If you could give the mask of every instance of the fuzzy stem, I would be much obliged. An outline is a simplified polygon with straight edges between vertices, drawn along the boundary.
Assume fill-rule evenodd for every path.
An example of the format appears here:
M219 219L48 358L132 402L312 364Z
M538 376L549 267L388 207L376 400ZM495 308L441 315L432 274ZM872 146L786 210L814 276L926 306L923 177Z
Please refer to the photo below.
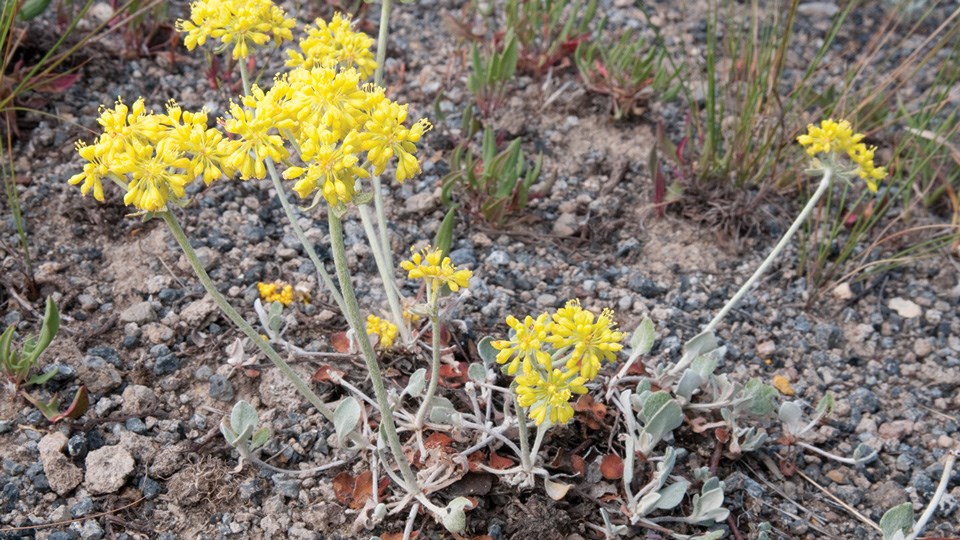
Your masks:
M527 410L514 401L517 417L521 452L520 453L521 463L524 470L529 473L532 469L532 456L530 452L529 433L528 427L526 422Z
M747 281L723 307L704 329L702 333L712 332L721 321L769 268L774 260L785 247L799 228L805 221L820 199L830 186L833 173L832 168L826 167L823 171L823 176L817 189L790 227L766 258Z
M416 477L407 461L399 438L379 365L371 343L367 338L358 303L351 281L347 264L342 222L335 209L329 208L328 217L332 251L337 275L344 298L346 309L344 313L351 328L357 338L373 387L375 396L381 415L381 425L388 445L400 471L407 491L414 494L420 493Z
M531 460L532 462L536 462L535 461L546 432L550 425L547 421L538 426L536 435L533 447L530 454Z
M379 235L383 253L385 267L391 271L395 268L386 217L382 185L379 176L375 175L372 179L374 194L374 201L378 222ZM379 86L384 86L384 78L385 64L389 34L389 21L393 0L382 0L380 16L378 37L376 45L376 68L374 74L374 85Z
M374 257L386 294L394 324L398 327L403 343L408 346L414 342L403 316L403 310L394 276L392 263L388 264L386 255L387 249L385 249L381 239L377 237L377 232L374 228L368 205L359 205L361 220L369 243L373 252Z
M244 92L247 95L249 95L251 91L251 86L249 80L249 76L247 71L246 62L246 58L237 62L241 76L241 80Z
M936 511L946 491L956 462L957 456L956 452L948 455L940 481L934 494L925 510L912 529L906 540L916 540Z
M296 237L303 247L314 266L320 280L326 288L342 313L346 313L343 298L316 252L314 245L306 236L304 231L297 222L297 217L288 199L279 175L271 158L267 158L265 162L278 198Z
M424 425L424 421L430 409L432 401L437 389L439 378L441 335L440 320L435 297L434 302L430 307L430 319L432 327L432 353L430 378L427 390L416 416L414 426L418 430L422 430Z
M170 211L160 213L188 260L203 286L221 310L273 363L326 419L332 422L334 417L333 412L280 356L227 301L217 289L214 283L204 269L178 221Z

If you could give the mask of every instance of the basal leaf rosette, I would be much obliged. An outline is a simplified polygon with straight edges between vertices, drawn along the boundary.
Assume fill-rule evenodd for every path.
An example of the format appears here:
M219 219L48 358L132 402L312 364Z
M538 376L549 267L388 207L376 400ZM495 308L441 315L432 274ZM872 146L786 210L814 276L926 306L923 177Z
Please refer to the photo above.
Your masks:
M185 111L173 101L168 102L165 115L146 111L143 98L139 98L129 107L120 98L112 108L101 107L98 122L102 128L101 134L90 144L81 141L77 143L78 154L87 162L82 171L68 180L69 184L78 185L84 196L92 191L95 199L102 202L106 199L102 180L109 180L125 190L124 204L137 208L141 213L166 211L169 204L184 205L187 184L201 178L207 185L227 174L232 174L225 158L229 150L222 134L217 129L208 127L208 117L204 111L195 112Z
M586 384L597 377L602 362L614 362L626 335L616 330L612 310L604 309L599 316L582 308L578 300L570 300L564 307L551 314L543 313L536 317L528 315L522 321L512 315L505 319L511 330L508 339L492 342L493 347L499 351L496 358L506 374L515 377L515 388L519 405L528 409L529 417L539 425L548 420L553 424L564 424L573 417L573 409L569 402L575 395L587 393Z

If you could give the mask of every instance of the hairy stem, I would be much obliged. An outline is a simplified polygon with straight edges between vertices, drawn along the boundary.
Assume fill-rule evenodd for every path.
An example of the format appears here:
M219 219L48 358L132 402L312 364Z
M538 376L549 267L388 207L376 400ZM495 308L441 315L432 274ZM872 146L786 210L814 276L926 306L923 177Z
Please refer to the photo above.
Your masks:
M298 391L328 420L332 422L334 417L333 412L280 356L228 302L217 289L214 283L204 269L178 221L170 211L160 213L188 260L195 273L206 290L224 314L239 328L241 332L255 344L291 382ZM365 442L361 443L366 446Z
M329 208L328 216L331 244L337 275L344 298L346 309L344 313L351 328L357 338L373 387L375 396L381 415L381 426L388 445L401 473L405 489L411 493L419 493L417 479L405 457L393 417L382 375L374 350L366 334L355 292L352 285L347 264L342 222L335 209Z
M786 246L799 228L806 220L820 199L826 192L830 185L833 171L830 167L823 169L823 176L817 189L788 230L753 274L727 303L723 307L704 329L703 334L714 331L716 327L768 269L779 254Z
M416 416L414 425L417 430L422 430L424 425L424 421L430 409L432 400L436 392L439 379L441 337L440 320L435 297L434 302L430 307L430 319L432 327L432 353L430 379L427 390Z
M530 452L529 433L526 421L527 419L527 413L526 409L522 407L514 400L515 411L517 416L520 444L520 456L522 466L525 472L531 472L532 468L532 457Z
M403 310L394 275L392 264L387 262L386 249L374 228L368 205L359 205L360 214L363 227L372 250L374 257L386 294L393 322L398 328L403 343L408 346L414 342L403 317Z

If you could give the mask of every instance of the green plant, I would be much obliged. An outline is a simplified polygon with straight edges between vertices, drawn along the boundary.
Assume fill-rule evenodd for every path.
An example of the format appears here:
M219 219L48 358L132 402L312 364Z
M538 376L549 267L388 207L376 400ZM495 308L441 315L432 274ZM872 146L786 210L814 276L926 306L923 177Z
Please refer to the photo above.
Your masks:
M516 39L509 32L504 41L502 50L487 50L486 46L483 53L479 44L473 43L471 51L471 70L467 80L467 87L482 117L486 119L490 118L495 111L501 107L506 97L508 83L513 79L516 71L518 56L518 47Z
M521 139L515 139L505 148L498 152L495 131L489 127L483 131L482 145L479 155L472 150L468 143L459 145L450 157L450 172L441 179L441 200L448 205L452 205L455 198L467 211L480 215L491 225L502 226L508 215L524 208L528 201L530 188L539 178L542 165L542 154L532 164L528 162L521 148Z
M59 331L60 319L58 310L54 301L48 297L39 335L30 337L24 340L19 350L13 347L13 341L16 325L12 324L0 335L0 368L10 385L18 392L27 386L36 385L42 385L57 373L57 369L52 369L44 373L31 375L34 370L41 355L50 344Z
M588 90L610 96L611 108L615 120L642 113L645 104L655 95L659 101L671 101L679 91L679 85L670 86L678 72L668 70L664 64L665 51L659 43L650 44L639 34L626 33L614 43L603 42L600 37L605 26L605 19L596 32L597 38L589 42L583 41L577 46L574 58L581 76Z
M515 35L520 47L519 68L538 77L543 75L551 68L568 60L579 44L589 38L589 27L595 18L598 0L507 0L504 9L506 35Z

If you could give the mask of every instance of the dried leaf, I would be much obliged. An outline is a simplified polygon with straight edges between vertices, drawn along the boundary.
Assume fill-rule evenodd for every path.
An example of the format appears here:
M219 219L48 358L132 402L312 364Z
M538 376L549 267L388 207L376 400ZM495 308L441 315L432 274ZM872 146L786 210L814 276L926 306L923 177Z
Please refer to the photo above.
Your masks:
M344 471L335 476L332 481L332 486L336 497L340 503L348 506L351 504L356 483L356 479L351 473Z
M553 481L548 478L544 478L544 486L546 494L552 499L556 501L562 500L573 485Z
M570 459L571 463L571 468L582 478L586 477L587 466L584 458L576 454L572 454Z
M315 372L310 379L314 382L335 382L344 376L346 372L330 367L332 366L323 363Z
M491 451L489 462L489 466L494 469L501 470L508 469L514 466L514 462L510 459L499 455L495 452Z
M453 439L449 436L440 432L434 432L425 440L424 445L427 448L448 448L452 445Z
M473 472L477 472L483 470L478 466L486 461L486 456L485 452L481 451L477 451L467 456L468 466L469 471Z
M782 394L788 396L795 396L795 391L790 384L789 380L784 376L779 374L774 376L772 382L772 386L778 390Z
M330 343L334 350L341 353L347 353L350 349L350 341L346 333L347 332L338 332L330 335Z
M591 430L600 430L603 426L603 421L606 415L607 410L605 405L595 402L592 396L586 394L579 397L572 407L574 411L578 413L577 417Z
M439 385L449 388L458 388L464 385L469 379L469 368L466 362L458 362L455 364L444 364L440 366L439 371L440 376Z
M600 464L600 470L603 477L608 480L618 480L622 478L624 473L624 464L622 458L615 454L608 454L603 457Z

